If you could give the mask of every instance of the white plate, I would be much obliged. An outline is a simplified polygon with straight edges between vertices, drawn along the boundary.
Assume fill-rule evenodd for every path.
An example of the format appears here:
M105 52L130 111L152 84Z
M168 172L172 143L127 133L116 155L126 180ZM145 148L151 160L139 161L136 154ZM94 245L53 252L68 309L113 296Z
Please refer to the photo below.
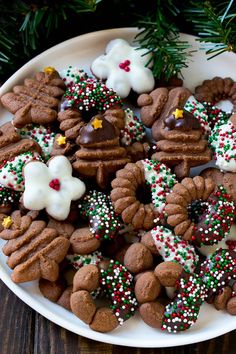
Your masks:
M177 334L168 334L161 331L150 328L138 318L138 315L126 322L124 326L108 334L103 334L96 332L90 330L88 326L83 323L70 312L44 298L40 293L36 282L27 283L19 285L15 284L11 281L9 268L6 265L6 259L1 252L0 257L0 276L4 283L21 299L31 307L45 317L57 324L73 332L88 338L113 344L137 347L168 347L188 344L206 340L223 334L232 330L236 329L236 318L222 311L217 311L211 306L206 304L202 307L198 321L191 329L185 332ZM104 49L108 41L115 38L123 38L131 42L137 32L136 28L119 28L91 33L77 37L62 43L46 51L30 61L14 74L0 89L0 95L11 89L15 85L22 81L25 77L30 75L46 66L53 66L59 71L70 65L76 65L88 71L92 60L104 52ZM216 75L224 77L229 76L236 80L236 55L231 53L224 54L208 62L203 52L198 50L192 57L190 64L188 69L183 70L183 75L185 80L184 84L191 90L204 79L210 78ZM0 107L0 111L1 123L11 119L11 115ZM183 35L182 38L189 41L197 50L198 46L193 37L188 35ZM4 243L1 240L0 246Z

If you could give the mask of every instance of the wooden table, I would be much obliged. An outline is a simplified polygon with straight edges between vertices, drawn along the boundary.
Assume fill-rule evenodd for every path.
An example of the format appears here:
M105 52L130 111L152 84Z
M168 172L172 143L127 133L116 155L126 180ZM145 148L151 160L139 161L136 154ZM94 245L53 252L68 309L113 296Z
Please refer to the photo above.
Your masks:
M43 317L26 305L19 299L0 281L0 304L1 302L0 314L1 318L0 323L0 354L95 354L180 354L184 353L193 354L236 354L236 330L218 338L196 344L174 348L158 349L142 349L118 346L98 342L87 339L72 333L56 325Z

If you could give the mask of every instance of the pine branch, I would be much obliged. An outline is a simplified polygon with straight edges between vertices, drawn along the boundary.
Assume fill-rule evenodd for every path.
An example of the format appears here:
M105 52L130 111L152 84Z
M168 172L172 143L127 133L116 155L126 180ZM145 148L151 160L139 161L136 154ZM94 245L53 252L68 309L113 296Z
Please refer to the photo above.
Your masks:
M21 32L23 43L27 53L28 48L36 49L39 37L39 33L43 30L46 37L53 31L57 29L60 23L67 20L70 13L78 14L88 12L94 12L98 3L102 0L77 0L65 1L61 0L59 1L55 1L51 1L51 4L46 5L41 2L29 6L22 9L25 15L24 20L19 30Z
M187 59L190 54L189 50L190 46L186 41L181 41L179 35L179 31L174 22L179 13L179 9L175 5L176 1L172 0L168 0L165 2L157 0L156 12L146 17L145 19L138 22L138 27L142 29L141 33L137 36L137 40L140 44L140 48L147 48L147 53L153 52L153 73L156 78L169 80L173 76L179 74L184 67L187 67Z
M210 1L195 1L191 2L193 7L186 9L185 13L187 17L187 20L192 22L195 30L200 38L198 40L202 43L204 43L204 47L206 51L206 54L210 55L209 59L213 58L218 55L227 51L236 51L236 5L234 0L222 2Z

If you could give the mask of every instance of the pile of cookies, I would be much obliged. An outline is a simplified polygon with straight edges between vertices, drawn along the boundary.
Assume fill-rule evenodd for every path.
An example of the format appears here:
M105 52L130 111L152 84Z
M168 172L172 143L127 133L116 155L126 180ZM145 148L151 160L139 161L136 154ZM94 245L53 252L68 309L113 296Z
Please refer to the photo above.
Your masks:
M236 84L232 79L216 77L205 81L192 93L177 80L178 87L168 82L165 87L158 86L146 62L152 59L122 39L117 39L108 43L105 54L95 59L91 66L92 75L79 68L70 66L59 74L54 67L48 66L1 96L1 103L12 115L12 121L4 124L0 128L0 238L6 241L2 249L11 270L11 279L16 283L38 280L41 293L48 299L72 312L93 330L101 332L112 331L139 312L141 319L149 326L173 333L186 330L196 322L201 306L205 302L236 316L236 153L236 116L231 112L225 112L217 106L219 101L229 99L235 106L236 98ZM216 167L202 168L200 175L192 175L192 168L206 164L214 159ZM133 102L140 113L135 115Z

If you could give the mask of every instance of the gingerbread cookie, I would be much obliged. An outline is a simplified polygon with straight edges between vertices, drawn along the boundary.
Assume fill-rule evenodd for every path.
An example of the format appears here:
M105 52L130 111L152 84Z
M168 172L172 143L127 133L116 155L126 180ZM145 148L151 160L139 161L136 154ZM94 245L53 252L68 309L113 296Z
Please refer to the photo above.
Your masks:
M175 108L171 113L171 115L165 118L162 123L163 128L161 130L163 138L157 142L157 152L152 155L152 158L166 164L171 167L173 166L177 177L181 178L189 176L190 168L204 164L211 160L211 152L207 145L207 140L202 135L201 127L199 121L190 113L180 108Z
M13 92L6 93L1 98L2 105L13 114L14 114L13 123L15 127L20 128L30 123L43 124L49 124L53 122L57 119L57 112L60 101L59 100L64 93L65 86L57 71L54 68L48 67L42 72L37 72L33 78L26 78L24 81L24 85L18 85L13 87Z
M38 220L33 221L31 216L29 214L21 217L20 211L14 211L12 215L4 218L2 224L3 229L0 233L1 238L8 241L3 248L4 255L8 256L7 264L13 271L11 275L12 280L17 283L43 278L53 281L57 279L59 274L58 264L64 259L69 247L69 241L58 233L55 229L46 228L46 221Z
M110 260L104 269L100 269L96 265L91 265L83 267L75 274L73 285L73 293L71 296L71 306L73 313L90 326L90 329L101 332L109 332L115 329L119 325L121 325L133 315L137 306L137 301L134 294L133 278L126 268L117 262ZM100 286L111 303L111 307L105 307L97 308L95 303L90 293L95 290Z
M119 133L116 128L101 115L97 115L86 125L82 128L78 139L78 143L82 148L75 153L76 160L73 164L73 168L82 176L90 178L95 178L99 187L104 189L107 187L110 176L125 165L129 160L126 154L126 151L124 147L119 146Z
M75 109L70 108L65 110L60 111L57 118L60 123L60 128L64 133L66 138L70 140L74 141L77 143L80 130L85 124L83 120L81 112Z

